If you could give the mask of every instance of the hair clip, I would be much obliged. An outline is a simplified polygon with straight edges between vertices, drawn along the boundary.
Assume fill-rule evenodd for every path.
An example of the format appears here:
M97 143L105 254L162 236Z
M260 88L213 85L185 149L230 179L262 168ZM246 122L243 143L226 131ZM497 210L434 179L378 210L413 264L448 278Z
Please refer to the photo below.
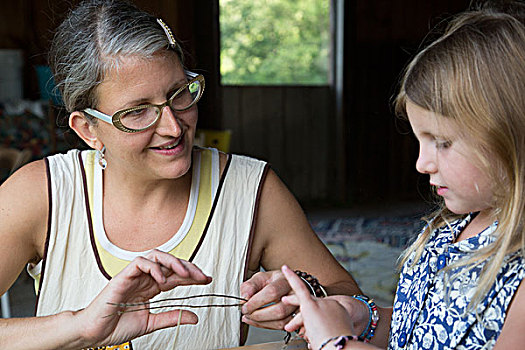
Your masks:
M157 17L157 21L164 31L168 39L170 45L171 45L175 47L176 45L176 41L173 35L171 30L168 26L162 19L158 18Z

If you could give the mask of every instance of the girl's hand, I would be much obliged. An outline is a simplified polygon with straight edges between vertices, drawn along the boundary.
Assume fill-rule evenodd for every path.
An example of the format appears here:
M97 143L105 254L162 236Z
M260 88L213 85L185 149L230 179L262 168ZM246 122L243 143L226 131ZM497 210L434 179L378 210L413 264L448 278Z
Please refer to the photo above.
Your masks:
M115 345L120 344L142 335L161 329L177 325L179 317L179 312L182 312L181 324L196 324L198 319L193 312L176 310L153 314L146 310L119 314L118 311L123 309L107 303L135 303L146 302L163 291L167 291L179 285L202 284L207 284L211 282L211 277L206 276L198 267L191 263L176 258L169 254L154 250L146 256L134 259L130 264L114 277L88 307L77 312L79 326L83 328L86 342L92 347L103 345Z
M301 335L305 337L313 349L319 349L322 343L331 338L344 335L356 335L360 330L356 330L354 323L347 309L355 308L352 298L344 296L335 296L323 298L316 298L311 296L307 288L299 277L287 266L283 266L282 270L292 288L295 293L294 295L286 296L281 299L283 303L300 307L300 311L284 328L286 331L291 332L298 330ZM367 344L352 342L352 347L361 348L373 348Z

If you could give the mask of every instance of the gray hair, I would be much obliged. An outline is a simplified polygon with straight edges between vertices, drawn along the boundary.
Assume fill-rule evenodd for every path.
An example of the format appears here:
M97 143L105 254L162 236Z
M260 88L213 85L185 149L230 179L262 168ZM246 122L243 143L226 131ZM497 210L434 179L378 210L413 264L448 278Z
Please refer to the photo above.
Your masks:
M155 53L164 52L175 52L183 64L183 55L181 47L177 44L170 45L167 35L155 17L139 9L131 3L120 0L85 0L72 10L58 28L53 39L49 54L49 61L57 87L61 93L64 104L68 112L79 111L89 107L95 107L97 103L96 88L110 71L117 69L122 58L128 56L135 56L147 59L152 58Z

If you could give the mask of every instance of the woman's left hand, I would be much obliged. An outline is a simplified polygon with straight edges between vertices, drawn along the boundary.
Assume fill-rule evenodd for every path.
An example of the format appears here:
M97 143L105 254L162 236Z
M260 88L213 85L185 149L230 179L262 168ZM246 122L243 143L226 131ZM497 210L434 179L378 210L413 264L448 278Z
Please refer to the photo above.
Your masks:
M282 330L285 324L291 320L293 313L297 310L297 306L289 305L284 304L281 300L282 297L292 292L291 287L281 271L268 271L266 272L258 272L251 278L243 283L240 288L241 296L248 300L243 306L241 310L243 314L242 321L253 326L270 329L277 329Z

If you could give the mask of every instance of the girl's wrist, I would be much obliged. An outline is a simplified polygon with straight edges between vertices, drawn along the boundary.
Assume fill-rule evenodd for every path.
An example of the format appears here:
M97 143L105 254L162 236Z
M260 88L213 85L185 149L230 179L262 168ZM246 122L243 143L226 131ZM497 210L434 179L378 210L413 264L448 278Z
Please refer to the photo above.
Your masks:
M326 350L330 349L330 350L334 349L339 350L344 349L348 342L358 340L358 337L353 335L346 335L342 336L335 336L330 338L326 340L320 345L319 350Z
M353 312L353 329L357 335L361 334L366 331L370 318L370 312L366 304L356 299L352 296L349 296L356 301L356 310L351 312Z
M367 311L364 315L367 315L366 319L364 322L364 326L358 328L364 329L363 330L358 337L359 341L369 342L374 335L379 321L379 312L378 308L373 299L372 299L365 295L353 295L351 297L359 301L366 307Z

